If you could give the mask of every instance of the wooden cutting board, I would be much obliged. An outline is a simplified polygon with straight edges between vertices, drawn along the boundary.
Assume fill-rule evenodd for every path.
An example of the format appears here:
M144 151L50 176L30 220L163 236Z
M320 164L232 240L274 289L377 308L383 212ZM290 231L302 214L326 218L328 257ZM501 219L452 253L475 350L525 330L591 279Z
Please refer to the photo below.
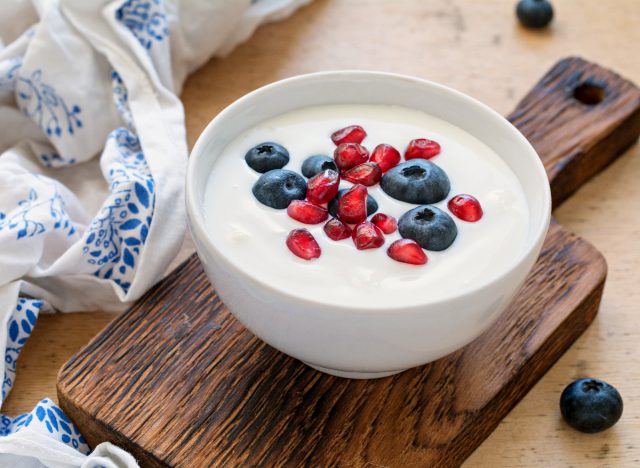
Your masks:
M553 222L537 263L513 304L486 333L463 349L436 362L388 378L364 381L342 379L322 374L262 343L233 318L208 282L195 255L189 259L92 340L63 367L58 378L59 403L93 445L108 439L133 453L143 466L170 466L193 467L249 465L458 466L467 457L588 326L597 313L606 275L606 261L593 246ZM640 90L614 73L575 57L558 62L519 104L509 118L535 146L549 174L555 207L635 141L640 133Z

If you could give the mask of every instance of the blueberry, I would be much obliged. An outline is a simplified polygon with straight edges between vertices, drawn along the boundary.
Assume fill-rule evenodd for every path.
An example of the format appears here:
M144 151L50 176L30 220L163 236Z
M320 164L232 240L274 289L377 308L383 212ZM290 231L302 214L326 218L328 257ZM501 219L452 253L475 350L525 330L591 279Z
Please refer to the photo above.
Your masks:
M623 401L618 391L612 385L600 380L591 378L577 379L568 385L562 393L560 400L561 413L568 424L581 432L592 433L603 431L614 425L620 419L623 409Z
M400 234L403 238L412 239L418 243L423 249L434 251L439 251L447 249L454 241L457 235L457 228L455 223L449 215L436 207L428 205L423 205L410 210L401 217L398 222L398 229Z
M315 155L309 157L303 162L301 170L302 173L305 177L310 178L321 172L325 170L331 170L338 171L337 167L334 161L334 159L327 156L321 155Z
M328 211L333 217L337 217L338 205L338 201L341 196L349 190L349 188L345 188L339 190L335 198L331 200L328 204ZM369 193L367 196L367 216L374 214L378 209L378 204L376 200Z
M416 204L432 204L441 201L448 195L450 188L450 182L445 172L437 165L429 161L421 159L414 159L395 166L384 174L380 182L381 188L390 196L401 201Z
M245 156L245 160L251 168L260 173L265 173L271 170L280 169L286 165L289 161L289 153L286 148L276 143L270 142L264 142L250 149Z
M548 25L551 21L553 17L553 9L548 0L520 0L517 5L516 12L518 18L522 25L529 28L542 28Z
M280 169L275 169L262 174L253 186L252 191L255 197L263 204L276 209L283 209L287 208L290 202L297 199L301 200L305 198L307 188L305 179L300 175L293 171Z

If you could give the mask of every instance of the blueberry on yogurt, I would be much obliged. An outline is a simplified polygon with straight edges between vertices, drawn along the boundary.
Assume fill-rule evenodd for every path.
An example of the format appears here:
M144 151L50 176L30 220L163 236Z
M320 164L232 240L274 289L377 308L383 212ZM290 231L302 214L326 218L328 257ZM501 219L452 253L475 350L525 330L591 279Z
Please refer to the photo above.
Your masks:
M414 159L400 164L387 171L383 176L380 182L381 189L390 196L398 200L415 204L432 204L441 201L448 195L450 188L450 181L445 172L437 165L427 160L419 159Z
M305 179L300 175L293 171L281 169L275 169L262 174L253 186L252 191L257 200L264 205L277 209L286 209L292 200L301 200L305 199L307 187Z
M307 178L311 178L321 172L328 170L338 171L337 167L335 163L334 159L324 155L315 155L309 157L303 162L301 170L302 174Z
M418 243L423 249L434 251L441 251L447 249L454 241L457 236L457 228L455 223L450 216L435 206L423 205L410 210L401 217L398 222L398 230L402 238L411 239Z
M252 169L260 173L265 173L271 170L280 169L288 163L290 158L288 150L279 144L271 142L265 142L251 148L245 155L245 160Z

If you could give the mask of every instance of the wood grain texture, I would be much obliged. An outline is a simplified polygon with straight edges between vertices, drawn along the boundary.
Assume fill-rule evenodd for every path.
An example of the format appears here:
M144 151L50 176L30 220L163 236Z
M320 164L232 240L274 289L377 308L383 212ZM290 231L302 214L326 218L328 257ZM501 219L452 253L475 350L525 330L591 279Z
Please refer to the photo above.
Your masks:
M514 303L491 329L462 350L436 362L389 378L370 381L352 381L321 374L259 342L235 320L210 288L197 259L193 257L97 337L61 370L57 395L64 410L81 427L89 441L111 440L133 452L146 466L313 465L457 466L488 436L502 418L587 327L597 312L606 273L605 260L593 247L553 223L540 258ZM512 114L513 122L523 121L550 172L552 186L571 180L576 187L592 174L588 171L574 171L569 179L554 164L576 153L563 144L563 132L544 138L534 128L545 128L552 117L556 126L567 129L591 117L582 107L567 120L537 110L551 105L546 97L557 88L572 88L575 74L607 74L599 67L579 59L569 59L556 64ZM586 147L599 144L628 123L627 108L620 112L607 111L611 124L606 132L598 129L584 138ZM607 164L619 154L620 147L602 144L597 164ZM631 85L608 73L605 85L611 89ZM569 167L589 164L589 152L585 153ZM571 94L554 100L573 100ZM117 381L121 389L109 391ZM554 137L557 144L545 144ZM606 101L591 107L607 106ZM563 101L554 106L568 107Z
M583 332L597 312L606 270L604 260L591 246L553 224L540 259L515 303L486 334L461 351L433 363L386 379L363 381L342 379L322 374L262 343L236 321L211 289L196 257L191 258L133 308L113 322L63 368L59 378L58 397L64 411L75 421L91 444L108 439L131 451L143 466L328 466L332 465L455 466L463 461L558 357Z
M518 105L515 111L507 117L529 140L541 156L552 184L553 205L557 206L576 190L613 160L611 155L618 155L635 142L640 132L640 89L615 73L576 57L559 61Z
M260 27L250 40L224 59L214 59L189 78L182 95L186 114L188 140L191 146L209 120L233 100L270 81L302 73L332 69L372 69L414 75L443 83L470 94L506 115L539 77L541 72L562 57L578 53L640 83L640 61L632 46L640 42L640 11L637 0L617 0L603 8L603 0L565 0L554 2L555 18L550 30L532 31L519 27L514 19L514 0L402 0L316 0L287 20ZM465 468L505 467L576 466L584 467L633 466L640 464L640 405L626 404L624 416L613 429L595 436L580 434L563 423L558 412L558 397L564 386L574 378L589 376L603 377L618 387L627 402L640 401L640 354L636 352L640 335L640 288L640 249L636 248L640 230L640 218L628 215L635 212L640 195L640 145L636 144L553 212L564 227L593 243L607 258L609 272L599 314L592 325L504 419L496 429L466 461ZM14 415L28 411L45 395L55 400L56 373L59 368L113 318L113 314L96 312L88 313L43 315L21 354L14 388L3 406L3 413ZM354 27L354 11L366 18L366 26ZM180 255L184 260L194 251L187 241ZM371 34L380 30L389 34Z

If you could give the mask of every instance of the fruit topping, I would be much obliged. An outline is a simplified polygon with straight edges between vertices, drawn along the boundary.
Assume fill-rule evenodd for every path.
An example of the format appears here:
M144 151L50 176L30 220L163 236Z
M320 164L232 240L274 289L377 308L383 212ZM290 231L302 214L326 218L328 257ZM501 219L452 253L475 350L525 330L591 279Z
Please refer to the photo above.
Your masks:
M438 166L432 162L420 159L416 159L399 164L388 171L383 175L380 184L383 191L395 199L415 204L429 204L436 203L446 198L450 189L450 182L445 172Z
M465 194L461 194L455 196L448 201L448 209L457 217L462 220L470 222L475 222L481 219L483 215L483 210L478 200L473 196Z
M352 233L352 238L357 249L362 250L378 248L384 244L384 236L381 230L371 222L365 221L355 226Z
M276 143L270 142L264 142L250 149L245 156L245 160L252 169L260 173L265 173L271 170L280 169L288 163L290 158L289 153L284 147Z
M327 203L335 197L339 189L340 178L338 172L331 170L326 170L310 178L307 183L307 191L306 196L309 201L315 204L322 204Z
M329 202L328 207L329 213L334 217L338 216L338 202L339 198L343 196L349 189L345 188L339 190L337 195L334 199ZM367 194L367 216L374 214L378 209L378 204L371 194Z
M398 164L400 162L401 158L399 151L392 146L387 144L378 144L374 149L370 157L370 161L378 164L383 172L387 171Z
M387 215L382 213L377 213L370 219L374 224L381 229L384 234L391 234L397 230L397 220L392 216Z
M338 199L338 217L342 222L353 224L359 223L365 220L367 216L366 202L367 194L367 190L365 186L357 184L352 187Z
M352 125L333 132L331 136L332 141L337 145L345 143L361 143L367 135L364 129L360 126L356 125Z
M341 171L345 171L368 161L369 157L369 154L366 148L356 143L342 143L334 150L334 159L336 164Z
M345 239L351 236L352 231L350 227L338 219L336 218L331 218L324 226L324 231L330 239L337 241L340 240Z
M380 180L382 176L382 172L378 164L371 162L367 162L354 167L342 173L343 178L348 181L357 184L361 184L367 186L371 186L377 184Z
M400 234L403 238L415 240L425 250L439 251L447 249L454 241L457 235L457 228L452 218L446 213L434 206L424 205L410 210L401 217L398 222L398 229Z
M398 239L389 246L387 253L389 257L399 262L417 265L422 265L426 264L428 260L427 256L423 250L414 240L408 239Z
M302 259L309 260L320 257L321 253L320 247L314 237L307 229L302 228L292 230L287 237L286 244L291 252Z
M321 155L315 155L307 158L303 163L301 169L302 174L306 177L310 178L321 172L328 170L339 171L335 163L334 159L327 156Z
M305 224L317 224L325 221L328 217L328 212L325 208L313 204L308 201L300 200L292 200L287 209L287 214L294 219Z
M405 152L405 160L418 159L431 159L440 153L441 149L440 145L435 141L423 138L411 140Z
M301 175L289 170L275 169L262 174L253 186L252 191L257 200L264 205L277 209L283 209L287 208L292 200L300 200L305 198L307 186L305 179Z

